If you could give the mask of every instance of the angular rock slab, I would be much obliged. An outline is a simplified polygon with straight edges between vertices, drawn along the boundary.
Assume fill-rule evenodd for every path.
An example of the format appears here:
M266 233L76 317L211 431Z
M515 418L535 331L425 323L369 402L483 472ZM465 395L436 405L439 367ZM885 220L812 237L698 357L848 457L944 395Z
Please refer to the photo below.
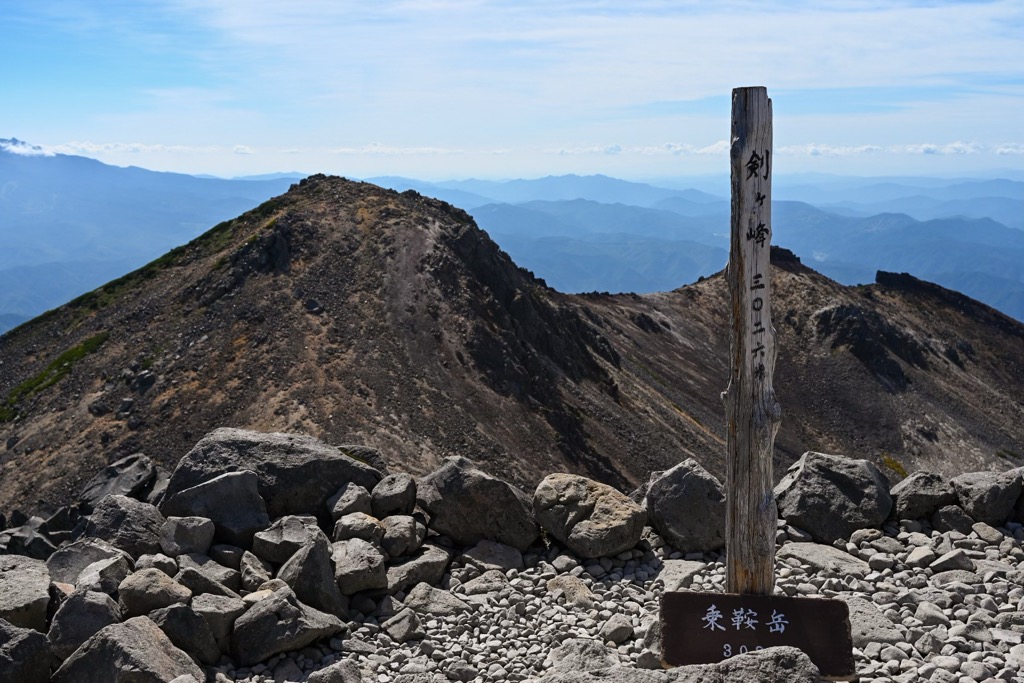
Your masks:
M810 565L813 572L826 572L838 577L843 577L849 575L862 578L871 571L868 563L843 551L831 546L812 543L786 543L777 551L776 558L782 560L795 558L802 564Z
M231 639L233 652L237 663L246 666L255 664L279 653L300 649L318 640L335 635L345 630L345 626L337 617L324 613L302 604L290 588L283 588L274 592L271 596L256 603L235 620Z
M166 516L195 516L211 519L215 527L215 538L222 542L247 548L251 545L254 535L271 525L265 502L259 492L257 474L248 470L221 474L188 488L172 492L168 491L160 508Z
M888 481L878 468L870 462L814 452L807 452L791 466L774 491L778 503L779 515L791 525L808 532L817 543L831 543L840 538L848 538L856 529L877 527L884 523L892 508Z
M156 467L148 457L141 453L136 453L116 461L105 467L86 484L79 495L79 500L91 509L108 495L119 495L137 498L153 483L157 473Z
M415 507L416 501L416 481L411 475L404 473L396 473L385 476L372 490L371 507L372 514L379 519L392 515L411 515Z
M1011 517L1022 490L1022 479L1020 470L1015 469L1003 472L976 472L963 474L953 478L951 483L961 507L973 520L999 526Z
M67 598L54 615L47 637L54 654L61 660L68 658L83 643L102 629L121 621L121 614L117 605L107 594L93 591L74 592Z
M75 584L82 571L88 566L95 562L117 556L121 556L130 559L126 553L103 540L94 538L84 538L62 547L45 561L51 577L54 582Z
M390 564L386 569L387 591L392 594L406 589L419 583L437 584L441 581L450 559L449 551L443 547L432 542L424 544L416 554L408 559Z
M203 664L210 665L216 663L220 656L220 649L214 634L206 619L189 606L182 604L177 604L152 611L149 616L176 646Z
M291 514L326 515L325 501L344 484L353 482L371 491L383 476L377 469L352 457L339 447L331 446L311 436L260 432L222 427L206 435L178 464L171 475L166 494L167 498L224 473L245 470L257 473L259 493L265 501L270 518L276 518Z
M121 582L118 588L119 607L125 616L140 616L155 610L177 604L186 604L192 597L192 591L156 568L147 568L129 575Z
M124 551L133 558L146 554L155 554L161 552L160 541L160 530L166 519L155 506L121 495L108 495L97 503L85 526L85 535L92 537L99 538Z
M466 457L448 457L438 469L419 480L417 487L417 503L431 514L429 527L463 545L473 545L484 539L496 541L524 551L538 538L539 530L533 518L532 505L526 494L516 487L479 470Z
M724 545L725 517L725 494L721 483L694 460L688 459L666 471L652 474L646 492L646 507L648 520L663 538L679 551L708 551L720 548Z
M384 555L377 546L361 539L350 539L336 542L332 545L332 555L334 567L334 579L342 594L351 595L361 591L388 588L387 568Z
M572 551L583 558L595 558L613 555L635 547L640 539L647 516L646 511L624 494L609 486L578 475L557 473L548 476L539 484L534 494L533 507L538 523Z
M51 580L46 564L41 560L13 555L0 555L0 617L16 627L33 629L42 633L46 632L47 609L50 601L49 589Z
M0 681L15 683L48 683L50 679L50 648L45 636L36 630L17 627L0 618Z
M322 533L318 527L316 517L308 515L289 515L276 520L268 527L254 536L252 542L252 552L260 558L276 564L283 564L297 551L315 539L318 534Z
M893 507L897 519L909 519L930 518L939 508L956 502L956 495L950 483L939 473L919 471L911 474L891 488L890 493L893 500Z
M198 681L206 680L204 672L187 654L176 647L151 619L141 616L102 629L88 640L66 660L53 675L52 683L168 683L179 676L190 675Z
M348 600L342 594L336 581L334 568L331 557L332 553L331 545L324 533L318 529L313 541L297 551L280 569L276 577L291 586L299 600L305 604L342 619L347 618Z

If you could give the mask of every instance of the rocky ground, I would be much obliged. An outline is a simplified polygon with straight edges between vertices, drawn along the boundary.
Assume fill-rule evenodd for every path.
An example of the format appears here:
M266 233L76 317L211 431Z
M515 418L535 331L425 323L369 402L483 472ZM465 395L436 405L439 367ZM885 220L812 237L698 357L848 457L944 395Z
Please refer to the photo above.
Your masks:
M21 524L0 534L0 681L78 683L119 681L293 683L439 683L443 681L638 682L762 680L791 683L818 681L818 668L798 649L774 647L711 664L661 670L659 602L666 591L724 591L725 576L721 553L724 497L719 483L691 460L660 474L630 497L584 477L554 473L530 496L454 457L423 479L376 469L369 449L355 458L308 437L218 429L182 459L169 481L156 482L143 457L116 464L83 490L84 518L62 510L64 520L16 519ZM807 453L775 489L781 517L776 536L777 594L839 599L849 607L855 669L861 681L961 683L1024 680L1024 538L1020 471L970 473L951 480L921 471L893 486L867 461Z

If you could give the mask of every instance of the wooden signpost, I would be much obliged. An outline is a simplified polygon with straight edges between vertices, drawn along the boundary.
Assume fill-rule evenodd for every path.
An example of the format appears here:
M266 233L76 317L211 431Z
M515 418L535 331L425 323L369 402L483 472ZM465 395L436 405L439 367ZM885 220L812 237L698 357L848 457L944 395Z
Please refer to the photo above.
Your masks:
M855 678L848 606L841 601L773 596L777 508L773 490L772 448L782 413L772 385L776 356L776 334L772 322L770 269L772 154L772 108L765 87L733 89L731 144L731 247L727 275L730 297L732 326L730 383L725 394L727 426L727 497L725 541L726 593L665 593L661 606L662 648L664 663L669 666L717 662L729 657L777 645L792 645L806 652L826 679L845 680Z

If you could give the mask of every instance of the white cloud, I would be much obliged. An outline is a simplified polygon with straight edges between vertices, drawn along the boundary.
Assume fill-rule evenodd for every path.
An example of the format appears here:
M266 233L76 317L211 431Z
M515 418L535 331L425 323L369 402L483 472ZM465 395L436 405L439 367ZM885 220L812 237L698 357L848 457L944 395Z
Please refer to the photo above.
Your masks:
M809 156L840 157L872 154L883 150L883 146L875 145L859 145L853 146L821 144L813 144L790 145L777 147L777 153L798 156Z
M0 150L10 153L22 156L53 156L53 152L37 145L32 145L23 141L11 138L13 139L0 139Z
M376 143L372 143L359 147L340 147L331 149L330 152L334 154L359 156L363 155L382 156L439 155L451 155L463 153L464 150L435 147L413 147L393 146Z
M245 145L235 145L233 149L233 153L239 155L250 155L256 153L252 147Z
M985 149L981 144L974 142L961 142L960 141L942 144L928 143L900 145L892 147L893 151L901 152L909 154L938 155L951 155L974 154L980 153Z
M1006 143L996 146L994 151L998 155L1024 155L1024 143Z

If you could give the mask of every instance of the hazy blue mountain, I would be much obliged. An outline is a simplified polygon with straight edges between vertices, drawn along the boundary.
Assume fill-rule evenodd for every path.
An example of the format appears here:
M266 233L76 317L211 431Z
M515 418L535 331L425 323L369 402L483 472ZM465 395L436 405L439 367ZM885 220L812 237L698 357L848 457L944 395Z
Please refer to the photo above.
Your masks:
M658 202L671 197L681 196L692 201L702 200L710 202L719 201L719 197L693 189L671 189L648 184L622 180L602 175L563 175L527 180L490 181L478 180L451 181L434 184L439 187L457 189L492 198L495 202L516 203L540 200L553 201L583 199L612 204L617 203L646 207L652 206Z
M384 176L365 179L364 181L401 192L413 190L421 194L445 201L464 210L470 210L476 207L496 202L493 197L486 196L460 189L446 187L430 182L395 176Z
M943 200L920 195L917 196L898 198L880 202L865 202L861 203L847 202L835 205L821 205L831 211L857 214L864 216L881 213L904 213L916 219L921 220L960 216L970 218L991 218L1009 227L1024 230L1024 198L1016 199L1005 197L983 197L964 199Z

